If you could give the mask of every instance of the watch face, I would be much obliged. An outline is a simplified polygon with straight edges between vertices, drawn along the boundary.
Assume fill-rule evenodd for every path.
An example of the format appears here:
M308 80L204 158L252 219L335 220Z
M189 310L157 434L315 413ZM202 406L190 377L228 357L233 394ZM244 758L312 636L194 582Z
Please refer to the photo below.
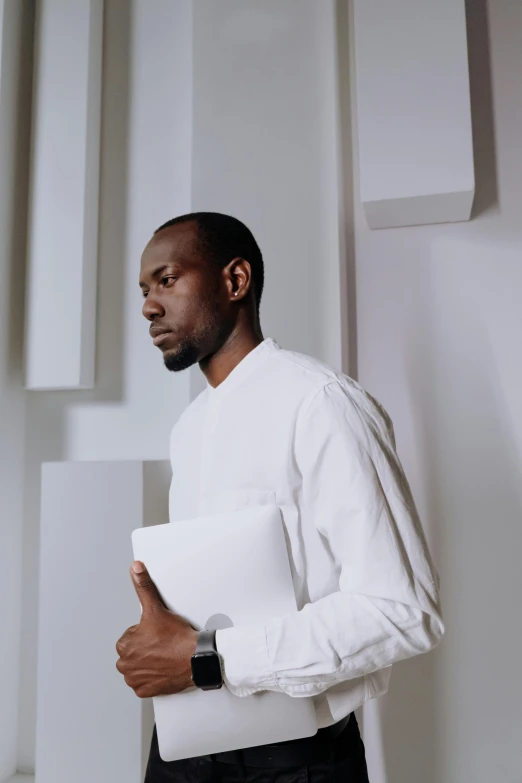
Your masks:
M213 653L201 653L192 656L192 676L195 684L199 687L206 687L220 684L222 680L222 675L220 661L218 655Z

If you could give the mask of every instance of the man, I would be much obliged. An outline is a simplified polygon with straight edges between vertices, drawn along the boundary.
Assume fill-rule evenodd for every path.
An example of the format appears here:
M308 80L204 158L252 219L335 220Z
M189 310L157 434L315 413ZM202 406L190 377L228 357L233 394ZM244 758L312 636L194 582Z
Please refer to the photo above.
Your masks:
M337 776L347 783L368 781L363 747L353 711L367 700L386 692L392 663L434 648L444 632L438 598L438 577L428 551L412 497L397 456L391 421L381 406L354 381L313 358L282 349L274 339L263 337L258 314L264 280L263 257L251 232L238 219L216 213L197 213L173 219L156 230L142 255L140 284L145 300L142 313L150 322L150 333L169 371L181 371L198 362L208 387L186 409L172 431L170 449L173 474L170 495L170 521L275 501L282 511L299 611L264 624L216 630L214 643L221 660L223 684L240 697L265 689L313 697L320 729L314 737L253 749L170 762L160 759L155 728L145 783L211 779L252 779L261 774L272 781L283 774L289 783L310 778L319 783ZM176 693L193 686L191 662L200 635L183 619L165 608L142 563L134 562L130 572L144 611L139 625L127 630L117 644L119 670L139 697Z

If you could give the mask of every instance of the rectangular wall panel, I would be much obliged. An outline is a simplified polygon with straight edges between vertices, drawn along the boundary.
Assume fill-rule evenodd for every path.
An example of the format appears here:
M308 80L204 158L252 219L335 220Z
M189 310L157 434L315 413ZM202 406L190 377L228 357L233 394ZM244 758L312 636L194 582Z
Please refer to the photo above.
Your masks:
M116 783L141 783L149 750L153 724L152 699L138 699L116 668L116 643L125 630L139 621L141 610L128 570L133 560L131 531L145 524L158 524L168 521L168 494L170 467L168 462L119 462L72 462L44 463L42 472L36 760L36 783Z
M37 19L32 142L29 269L28 274L26 341L26 386L30 389L68 389L93 387L94 381L94 365L99 159L103 10L103 0L41 0Z
M354 0L354 24L358 134L361 198L369 227L376 228L465 220L469 219L474 195L474 177L465 14L465 0L396 0Z

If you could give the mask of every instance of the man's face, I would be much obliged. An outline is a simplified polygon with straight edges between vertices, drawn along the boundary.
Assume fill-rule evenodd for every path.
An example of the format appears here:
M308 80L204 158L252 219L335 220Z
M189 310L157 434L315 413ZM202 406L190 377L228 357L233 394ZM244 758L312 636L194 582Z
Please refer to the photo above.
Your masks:
M152 238L145 249L141 261L140 284L144 297L143 314L150 322L150 333L154 343L163 353L165 366L172 371L184 370L219 349L227 331L230 310L228 292L224 278L210 261L206 259L196 249L197 226L193 221L179 224L163 230Z

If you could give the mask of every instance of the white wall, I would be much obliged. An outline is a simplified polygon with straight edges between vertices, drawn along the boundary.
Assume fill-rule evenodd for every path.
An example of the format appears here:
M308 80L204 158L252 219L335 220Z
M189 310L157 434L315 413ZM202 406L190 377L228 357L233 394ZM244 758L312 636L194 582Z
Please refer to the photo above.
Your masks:
M388 696L380 702L387 778L377 775L371 783L489 783L522 779L522 679L519 674L522 627L520 619L522 528L521 524L522 410L520 404L522 381L522 157L519 144L522 137L522 3L508 0L493 0L488 4L490 41L488 46L486 9L483 1L469 3L469 36L477 189L475 218L470 223L370 232L366 227L360 203L356 204L356 253L359 379L388 409L394 421L399 449L425 524L441 576L446 638L432 654L395 666ZM493 123L490 112L489 48L491 58Z
M340 368L341 357L338 187L335 26L333 0L286 0L285 4L275 0L220 0L219 4L205 0L194 0L194 59L193 208L227 212L245 221L260 244L266 267L266 285L261 316L265 336L272 336L284 346L314 354Z

